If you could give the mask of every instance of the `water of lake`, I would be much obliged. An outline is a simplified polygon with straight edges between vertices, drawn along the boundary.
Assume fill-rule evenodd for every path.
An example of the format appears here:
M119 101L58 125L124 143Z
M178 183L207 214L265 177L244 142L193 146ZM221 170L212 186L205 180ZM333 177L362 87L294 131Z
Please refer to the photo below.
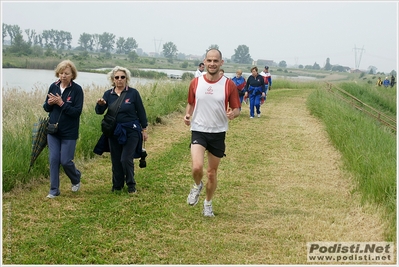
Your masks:
M52 83L58 79L55 76L55 72L52 70L21 69L20 69L7 68L2 70L1 77L3 90L18 89L26 91L30 91L37 88L40 89L44 88L47 90ZM75 82L82 86L83 88L87 86L103 86L106 88L111 87L107 78L106 74L102 74L82 72L78 72L78 75ZM145 84L154 81L150 79L138 78L131 78L131 84L134 88L138 84Z
M2 69L1 78L3 91L11 89L20 89L28 92L34 89L43 89L47 90L52 83L58 79L55 76L55 72L51 70L21 69L5 68L7 69ZM104 86L104 88L111 87L107 79L106 74L91 73L85 72L79 72L75 82L82 86L83 88L93 86ZM190 71L167 69L140 69L142 70L162 72L166 73L168 76L172 74L181 76L184 72L189 72L194 74L194 71ZM131 78L131 82L130 85L136 88L141 84L142 85L153 82L155 80L140 78ZM291 77L294 79L304 79L308 80L315 79L314 77L298 76L300 77ZM235 73L224 73L227 77L231 78L235 76ZM243 77L248 77L251 73L243 73ZM272 78L280 78L277 75L273 75Z

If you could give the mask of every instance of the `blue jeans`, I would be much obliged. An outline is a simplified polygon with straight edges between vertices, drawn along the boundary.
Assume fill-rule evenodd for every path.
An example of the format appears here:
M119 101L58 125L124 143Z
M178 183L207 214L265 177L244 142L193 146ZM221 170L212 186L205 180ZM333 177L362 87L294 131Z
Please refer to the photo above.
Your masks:
M80 183L81 173L76 167L74 162L73 162L76 145L77 140L64 140L54 136L48 133L47 138L49 152L50 174L50 194L54 195L58 195L60 192L59 188L60 186L60 180L59 175L60 169L60 165L62 166L66 174L74 185Z

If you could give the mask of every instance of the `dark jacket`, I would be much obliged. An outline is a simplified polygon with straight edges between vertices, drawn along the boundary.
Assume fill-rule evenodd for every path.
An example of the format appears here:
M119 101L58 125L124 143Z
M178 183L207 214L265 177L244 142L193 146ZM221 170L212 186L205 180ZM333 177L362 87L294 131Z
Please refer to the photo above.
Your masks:
M72 81L71 82L68 87L63 91L62 98L64 102L61 108L57 105L48 105L48 95L43 106L45 111L50 113L49 116L50 116L49 123L58 123L58 131L55 135L60 138L66 140L74 140L78 139L79 133L80 116L82 112L83 106L84 96L83 91L81 86ZM48 93L57 94L61 95L60 80L50 85ZM61 110L62 111L61 118L60 116Z
M123 123L130 122L138 120L142 128L146 128L148 123L146 113L141 97L139 93L135 88L127 87L123 90L126 92L120 95L125 98L122 103L116 118L116 123ZM115 93L114 88L111 88L104 93L103 98L107 103L103 106L98 105L100 104L96 104L95 111L98 114L104 114L109 105L110 105L120 97Z
M250 75L247 79L246 85L244 90L249 93L250 96L251 94L258 95L263 93L261 92L266 92L263 75L262 76L258 74L255 78L253 75Z

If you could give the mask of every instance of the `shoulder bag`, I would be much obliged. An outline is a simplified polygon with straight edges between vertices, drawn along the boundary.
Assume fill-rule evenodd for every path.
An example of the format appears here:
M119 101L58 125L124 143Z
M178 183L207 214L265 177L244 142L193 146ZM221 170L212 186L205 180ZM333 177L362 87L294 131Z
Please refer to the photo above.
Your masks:
M116 117L122 102L124 98L124 91L123 90L118 100L113 103L108 108L108 110L103 119L101 123L101 129L103 133L106 137L112 137L116 127Z

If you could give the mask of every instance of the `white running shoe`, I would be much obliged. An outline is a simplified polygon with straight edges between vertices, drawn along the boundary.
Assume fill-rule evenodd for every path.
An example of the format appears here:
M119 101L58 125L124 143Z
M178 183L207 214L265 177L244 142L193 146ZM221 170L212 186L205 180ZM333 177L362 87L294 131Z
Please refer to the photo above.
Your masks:
M212 204L205 204L205 203L204 201L203 214L206 217L215 217L214 212L213 214Z
M71 188L72 192L77 192L80 188L80 183L79 183L75 185L72 184Z
M195 182L189 194L187 199L187 203L192 206L196 205L197 204L199 200L199 196L201 191L203 187L203 184L201 180L200 185L196 185Z

